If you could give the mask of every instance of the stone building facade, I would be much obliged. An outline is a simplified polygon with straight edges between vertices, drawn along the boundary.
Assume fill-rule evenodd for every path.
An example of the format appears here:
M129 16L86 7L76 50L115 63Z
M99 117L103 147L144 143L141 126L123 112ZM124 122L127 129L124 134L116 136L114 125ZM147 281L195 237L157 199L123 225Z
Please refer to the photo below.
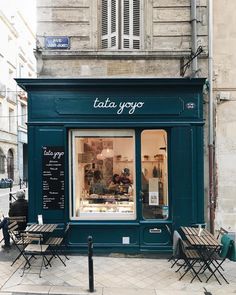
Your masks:
M214 1L213 14L213 61L214 65L213 70L213 75L214 79L213 90L215 99L216 113L216 153L217 175L217 191L216 228L222 225L226 225L230 230L236 232L236 204L235 200L236 190L236 186L235 182L236 176L236 83L234 78L236 74L235 67L235 49L236 39L235 35L236 29L235 25L234 13L236 6L235 2L226 0L222 1L218 0Z
M18 1L12 0L5 3L3 0L0 4L0 29L1 33L0 52L0 139L0 178L11 178L15 183L19 183L19 178L27 178L27 172L28 168L27 159L27 96L25 92L17 86L14 78L19 77L35 77L35 58L33 54L33 47L35 44L35 36L29 23L29 21L25 16L22 6L20 6Z
M172 0L136 1L140 3L140 44L139 48L134 50L127 48L115 48L102 49L102 1L94 0L75 0L70 2L61 0L50 1L48 0L37 0L37 16L38 24L37 35L38 45L37 49L38 65L38 77L140 77L144 76L149 77L180 77L180 71L181 63L190 57L192 45L191 23L190 19L191 5L189 0ZM207 9L206 0L197 1L197 15L198 19L197 38L197 46L202 46L204 50L199 59L199 63L198 72L200 77L206 77L207 73ZM45 48L45 36L67 36L70 40L70 48L67 50L54 50Z
M170 77L174 78L189 77L208 77L209 66L208 61L208 30L209 0L138 0L134 1L128 0L121 1L97 0L37 0L37 47L35 53L37 60L37 72L39 78L108 77L137 78L148 77ZM233 104L233 101L217 105L217 126L216 131L219 147L216 148L218 169L213 171L214 179L214 201L217 196L219 206L216 212L217 228L222 225L235 231L235 208L232 212L233 193L235 189L235 185L228 186L227 170L229 165L233 163L229 158L233 150L233 125L227 123L229 151L227 155L219 153L227 143L224 139L226 126L225 121L228 116L233 120L233 107L229 113L226 105ZM219 90L223 96L228 94L222 93L227 89L233 97L234 90L229 78L233 71L224 75L222 55L219 44L225 36L215 31L214 38L219 49L216 53L215 69L219 67L216 87L220 88L214 94L214 100ZM209 221L208 211L209 203L208 132L208 93L206 88L204 112L205 112L205 181L206 221ZM221 1L217 0L214 7L215 23L216 29L223 30L220 22L222 10L220 6ZM68 38L69 42L61 47L54 45L50 46L47 42L48 37ZM111 15L107 14L106 5L111 5ZM223 13L228 13L233 10L224 6ZM222 154L228 157L229 161L222 161ZM135 14L139 20L138 27L134 20ZM217 190L217 177L219 177L218 186L219 194ZM135 6L140 4L138 13ZM131 35L130 31L135 32L135 37ZM129 16L126 15L127 7L129 11ZM228 62L229 68L233 62ZM128 26L128 33L124 33ZM230 178L233 183L233 177Z

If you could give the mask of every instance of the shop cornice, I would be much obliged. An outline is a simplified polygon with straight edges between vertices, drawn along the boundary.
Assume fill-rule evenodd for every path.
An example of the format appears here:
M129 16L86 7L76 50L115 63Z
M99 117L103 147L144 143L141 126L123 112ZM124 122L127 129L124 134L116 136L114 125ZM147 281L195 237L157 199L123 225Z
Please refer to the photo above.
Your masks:
M75 87L85 86L113 85L134 86L138 85L149 86L149 85L156 86L171 86L169 85L176 86L192 86L201 87L204 85L206 78L166 78L146 77L142 77L134 78L136 77L128 78L111 78L103 77L101 78L32 78L28 79L20 78L15 79L18 84L22 89L27 90L35 88L42 87L46 89L56 86L62 88Z

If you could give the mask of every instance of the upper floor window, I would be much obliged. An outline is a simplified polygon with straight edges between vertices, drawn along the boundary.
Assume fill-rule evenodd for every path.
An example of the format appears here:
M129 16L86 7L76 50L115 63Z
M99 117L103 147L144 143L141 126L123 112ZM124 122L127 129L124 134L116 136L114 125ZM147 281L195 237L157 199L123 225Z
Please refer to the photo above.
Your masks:
M21 125L24 126L26 122L27 118L27 106L23 104L21 104Z
M14 126L15 122L14 117L14 110L10 108L9 109L9 132L14 132Z
M102 38L101 45L103 49L115 49L113 50L122 49L130 49L135 50L140 49L140 0L102 0Z

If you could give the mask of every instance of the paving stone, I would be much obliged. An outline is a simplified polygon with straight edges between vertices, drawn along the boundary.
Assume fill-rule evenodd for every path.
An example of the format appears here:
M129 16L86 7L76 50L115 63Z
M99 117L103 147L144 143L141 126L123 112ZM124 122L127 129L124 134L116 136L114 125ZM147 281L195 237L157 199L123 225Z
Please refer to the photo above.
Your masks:
M133 294L152 295L175 295L204 294L204 287L214 295L221 295L218 282L213 277L208 284L201 283L197 280L190 284L191 274L187 274L180 282L179 280L180 274L175 272L176 268L170 268L170 263L165 259L126 258L94 256L94 263L96 266L94 269L94 285L99 295ZM29 295L34 293L41 294L78 294L82 295L87 294L88 286L88 278L87 257L73 255L68 262L66 267L62 266L61 262L55 259L50 269L43 269L42 278L39 278L38 274L33 274L29 270L23 277L19 276L22 274L21 263L16 264L13 268L10 267L11 261L10 257L0 260L0 278L4 278L0 292L14 293L10 295L18 293L22 295L26 293ZM222 283L225 294L236 294L236 263L230 262L225 264L225 274L231 284ZM73 293L65 293L69 291ZM203 276L204 280L207 279Z

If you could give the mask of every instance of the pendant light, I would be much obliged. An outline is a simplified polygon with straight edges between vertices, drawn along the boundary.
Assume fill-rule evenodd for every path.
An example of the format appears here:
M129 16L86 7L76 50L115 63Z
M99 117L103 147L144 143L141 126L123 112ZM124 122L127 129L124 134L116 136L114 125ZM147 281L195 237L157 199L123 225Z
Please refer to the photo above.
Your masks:
M114 155L114 151L112 149L106 148L104 149L103 149L101 154L106 158L112 158Z

